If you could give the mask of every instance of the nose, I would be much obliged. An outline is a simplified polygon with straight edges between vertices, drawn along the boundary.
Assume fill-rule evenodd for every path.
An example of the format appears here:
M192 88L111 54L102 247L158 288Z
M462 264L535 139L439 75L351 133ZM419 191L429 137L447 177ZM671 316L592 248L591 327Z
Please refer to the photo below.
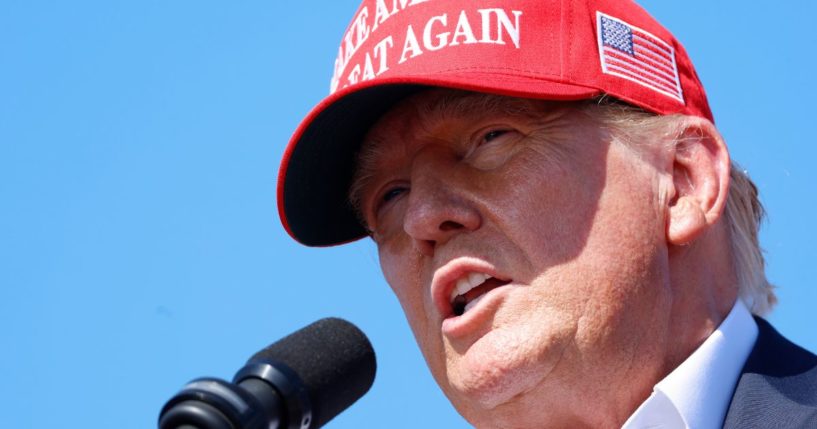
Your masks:
M416 249L424 255L433 256L435 249L459 234L475 231L481 226L482 220L479 209L472 199L469 190L469 179L463 171L465 167L459 165L457 155L434 149L417 154L412 164L411 181L411 189L408 196L408 206L404 216L404 230L411 238Z

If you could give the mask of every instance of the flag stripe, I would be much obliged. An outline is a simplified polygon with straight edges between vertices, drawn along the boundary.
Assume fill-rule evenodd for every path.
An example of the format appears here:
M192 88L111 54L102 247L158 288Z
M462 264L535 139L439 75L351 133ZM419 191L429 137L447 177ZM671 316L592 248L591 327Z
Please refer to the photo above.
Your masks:
M635 52L640 59L650 61L651 64L662 69L667 73L674 76L674 69L671 63L667 63L665 58L658 58L654 56L655 54L645 49L640 46L636 45L635 47Z
M607 74L618 76L635 82L643 85L655 91L676 99L679 99L678 94L676 90L670 90L658 85L654 85L648 82L644 77L639 75L636 73L625 70L613 65L609 65Z
M634 51L637 55L641 55L648 56L653 60L661 64L665 67L670 70L674 70L674 66L671 58L667 58L656 52L651 50L647 47L638 44L634 44Z
M678 97L680 95L673 79L668 79L647 70L643 67L636 63L634 58L623 55L618 52L613 52L614 55L625 58L617 58L609 54L607 56L607 67L613 66L622 67L634 74L640 78L646 80L655 85L658 85L671 92L674 96ZM606 51L611 48L605 48Z
M635 63L644 67L666 80L669 85L674 85L675 80L675 76L670 74L665 70L660 69L638 58L621 58L625 56L616 51L615 49L605 48L606 53L618 61L625 62L630 62Z
M635 41L641 41L650 46L656 51L662 53L664 57L672 58L673 54L671 48L661 46L648 36L640 32L634 31L633 34ZM658 43L664 44L659 41Z
M669 92L674 96L678 97L677 88L670 84L669 84L662 80L656 80L653 76L655 75L647 75L643 70L630 67L626 64L608 64L608 69L615 70L630 75L630 76L649 83L664 90Z
M617 76L635 82L660 93L684 102L675 59L675 52L673 47L662 40L645 31L617 19L598 12L598 39L600 59L603 73Z

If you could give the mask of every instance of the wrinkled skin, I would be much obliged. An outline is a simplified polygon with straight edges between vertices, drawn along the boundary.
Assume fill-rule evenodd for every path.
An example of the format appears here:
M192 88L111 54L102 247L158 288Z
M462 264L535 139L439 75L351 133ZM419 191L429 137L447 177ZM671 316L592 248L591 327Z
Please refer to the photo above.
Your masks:
M658 152L640 156L576 108L561 104L495 97L488 103L474 94L437 90L420 93L400 103L380 119L367 135L356 188L361 213L377 245L383 273L400 302L433 375L459 412L477 427L617 427L648 394L652 386L706 337L714 322L677 336L678 301L697 306L697 300L680 300L671 267L673 249L667 237L670 202L677 199L671 155ZM452 271L489 271L509 283L493 290L463 317L456 318L434 298L435 283ZM717 312L729 307L721 302Z

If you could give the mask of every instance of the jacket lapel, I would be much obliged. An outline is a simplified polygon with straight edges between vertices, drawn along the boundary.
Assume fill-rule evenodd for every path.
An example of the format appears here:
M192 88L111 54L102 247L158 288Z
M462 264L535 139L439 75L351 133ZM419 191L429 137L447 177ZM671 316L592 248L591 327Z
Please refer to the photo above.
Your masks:
M792 343L779 334L767 321L755 317L759 330L757 341L740 375L724 424L725 429L769 428L817 428L817 356Z

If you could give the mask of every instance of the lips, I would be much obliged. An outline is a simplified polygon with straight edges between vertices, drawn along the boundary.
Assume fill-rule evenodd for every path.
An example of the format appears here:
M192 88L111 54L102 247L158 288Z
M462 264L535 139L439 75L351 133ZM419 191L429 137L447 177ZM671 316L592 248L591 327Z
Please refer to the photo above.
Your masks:
M484 297L486 293L495 288L506 285L510 281L502 281L482 273L470 273L467 279L461 279L452 293L450 301L454 315L459 316L470 310ZM479 280L474 283L474 279Z
M476 306L479 301L490 291L510 283L512 281L499 275L491 265L483 261L467 258L463 260L452 261L436 271L432 283L432 293L435 304L443 318L457 317L463 315Z

